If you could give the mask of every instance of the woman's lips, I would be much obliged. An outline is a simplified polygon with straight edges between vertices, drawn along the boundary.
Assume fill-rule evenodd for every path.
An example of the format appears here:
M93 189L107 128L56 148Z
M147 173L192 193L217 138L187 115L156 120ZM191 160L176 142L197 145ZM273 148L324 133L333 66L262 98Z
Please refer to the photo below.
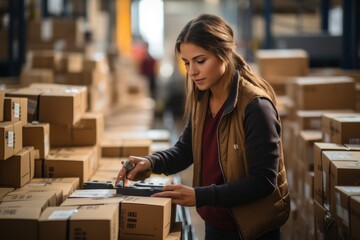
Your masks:
M199 83L205 79L195 79L193 80L195 83Z

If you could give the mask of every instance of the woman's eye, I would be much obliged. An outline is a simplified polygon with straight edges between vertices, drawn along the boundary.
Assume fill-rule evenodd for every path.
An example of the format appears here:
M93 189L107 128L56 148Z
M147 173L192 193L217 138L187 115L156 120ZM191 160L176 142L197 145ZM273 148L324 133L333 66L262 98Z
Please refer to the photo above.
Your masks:
M200 60L196 62L199 64L202 64L206 61L204 60Z

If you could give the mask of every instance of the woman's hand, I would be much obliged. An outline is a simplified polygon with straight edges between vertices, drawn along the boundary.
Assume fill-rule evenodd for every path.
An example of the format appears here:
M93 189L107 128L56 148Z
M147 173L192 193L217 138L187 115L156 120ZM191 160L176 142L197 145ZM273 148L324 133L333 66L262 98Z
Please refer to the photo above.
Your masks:
M152 170L151 161L143 157L130 156L127 160L128 164L133 164L134 168L130 171L129 171L124 167L119 171L115 184L116 186L121 180L125 185L127 182L127 180L136 181L143 180L149 177L150 177Z
M152 197L167 197L172 199L172 203L181 205L191 207L196 205L195 191L194 188L189 187L181 184L177 184L175 185L167 185L163 187L162 192L158 193L152 195Z

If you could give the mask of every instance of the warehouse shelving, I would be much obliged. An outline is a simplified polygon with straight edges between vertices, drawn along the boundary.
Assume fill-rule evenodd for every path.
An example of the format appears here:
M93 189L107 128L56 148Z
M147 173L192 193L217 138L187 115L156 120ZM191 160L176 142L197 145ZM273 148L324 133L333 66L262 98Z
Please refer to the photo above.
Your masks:
M25 44L26 34L25 11L25 0L4 0L7 1L4 8L0 9L1 14L8 15L8 24L5 28L7 32L6 49L6 57L0 60L0 76L17 76L21 69L22 65L25 61L25 54L26 48Z

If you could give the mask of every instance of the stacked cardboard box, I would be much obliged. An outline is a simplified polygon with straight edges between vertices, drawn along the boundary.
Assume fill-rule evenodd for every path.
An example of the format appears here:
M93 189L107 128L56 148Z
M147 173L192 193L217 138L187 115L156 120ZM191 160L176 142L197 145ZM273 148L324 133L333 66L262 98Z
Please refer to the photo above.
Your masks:
M340 235L344 236L343 232L340 227L334 224L334 215L336 211L335 200L330 205L331 199L336 199L334 191L338 184L355 185L356 180L350 176L357 173L356 167L349 165L357 161L355 155L344 154L342 161L329 159L342 154L329 155L326 169L322 164L316 149L323 144L328 144L329 150L344 151L357 151L354 145L349 146L344 144L358 144L360 136L357 113L359 103L357 86L359 79L359 73L342 70L331 71L310 69L308 65L308 56L305 51L298 49L289 49L287 50L259 50L255 57L256 64L254 69L273 86L280 102L277 107L282 118L283 132L284 152L286 163L290 194L292 198L292 208L290 218L283 228L282 234L285 239L335 239ZM329 200L324 200L324 193L327 192ZM345 172L349 178L345 180L344 176ZM345 237L350 238L349 230ZM355 158L351 160L344 161L346 158ZM323 190L324 185L328 190ZM325 179L330 179L327 183Z
M277 49L267 50L261 49L263 50L257 50L255 54L256 69L260 75L262 77L268 81L273 87L275 91L278 95L286 95L286 83L292 79L292 77L304 76L308 75L309 71L309 57L306 51L299 49Z

